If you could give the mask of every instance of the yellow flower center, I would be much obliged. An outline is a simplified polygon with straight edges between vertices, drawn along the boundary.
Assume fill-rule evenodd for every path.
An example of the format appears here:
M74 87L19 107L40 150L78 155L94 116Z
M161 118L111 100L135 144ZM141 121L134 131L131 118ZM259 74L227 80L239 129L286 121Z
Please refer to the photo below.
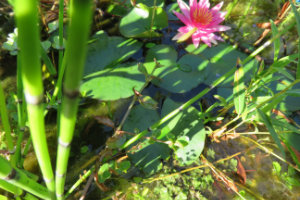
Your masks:
M212 11L211 13L208 9L204 8L198 8L194 10L193 16L194 22L199 23L202 25L205 25L209 24L212 20Z

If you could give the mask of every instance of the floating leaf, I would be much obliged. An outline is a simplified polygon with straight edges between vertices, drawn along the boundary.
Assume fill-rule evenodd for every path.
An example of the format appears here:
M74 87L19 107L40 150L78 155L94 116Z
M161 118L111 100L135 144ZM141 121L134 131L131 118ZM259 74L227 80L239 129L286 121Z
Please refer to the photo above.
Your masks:
M147 51L145 67L147 68L148 72L152 71L155 66L154 57L161 66L154 71L154 76L159 78L152 81L154 84L167 90L174 93L183 93L188 91L196 87L204 81L205 75L207 77L206 70L209 66L209 61L202 58L196 55L188 54L184 56L176 63L177 56L177 52L171 47L166 45L158 45L148 50L148 53Z
M160 7L154 7L152 8L140 3L129 12L126 16L121 19L120 26L120 33L126 37L135 37L139 38L148 37L158 37L161 35L160 34L154 31L154 26L157 30L158 29L164 28L168 26L168 18L166 12Z
M221 43L217 46L209 48L206 48L206 45L202 45L199 49L196 49L191 46L185 49L190 53L198 55L210 61L210 65L207 68L206 76L204 82L205 84L210 85L218 78L223 75L234 67L236 66L236 61L238 57L242 60L249 56L239 51L230 45ZM245 76L245 82L250 80L251 76L258 66L258 62L254 59L244 65L243 69ZM223 83L218 86L222 87L232 87L232 83L234 80L234 74L226 79Z
M148 128L157 121L159 120L159 116L157 112L157 111L144 108L142 105L139 105L134 107L133 108L130 113L123 128L123 130L130 132L134 132L136 128L137 129L140 131L142 131Z
M191 164L198 159L203 150L205 142L206 135L203 123L200 119L199 115L199 111L192 107L189 108L189 109L181 112L168 122L163 125L169 130L169 133L164 133L165 136L171 132L175 136L179 143L182 141L182 138L189 138L184 140L189 142L182 147L177 149L175 153L181 165L187 165ZM167 98L164 103L162 110L162 115L166 115L173 110L179 107L178 104ZM163 138L161 135L159 138Z
M162 165L161 160L166 159L169 157L170 153L170 149L167 144L159 143L150 144L149 141L146 141L139 145L140 149L139 149L135 152L131 154L128 154L129 157L134 164L141 169L148 175L150 175L158 171L162 168Z
M106 68L114 67L119 63L129 58L141 48L142 43L132 39L125 39L121 37L109 37L103 32L96 34L96 37L93 41L88 47L87 55L85 67L84 76L86 76L92 73L97 72Z
M83 77L83 82L80 88L81 92L85 92L86 96L96 99L105 100L116 100L122 98L126 98L131 96L134 94L132 90L134 87L136 90L140 90L144 84L145 78L143 74L139 72L138 67L136 63L128 63L126 64L119 64L116 68L112 69L106 69L98 72L92 73L87 76Z

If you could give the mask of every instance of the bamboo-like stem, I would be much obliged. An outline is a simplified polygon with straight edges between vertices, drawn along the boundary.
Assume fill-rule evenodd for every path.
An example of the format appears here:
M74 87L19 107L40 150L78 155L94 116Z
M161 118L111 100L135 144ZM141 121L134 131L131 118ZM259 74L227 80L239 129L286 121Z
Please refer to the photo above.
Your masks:
M9 121L8 114L6 108L6 103L4 94L2 86L2 84L0 81L0 107L1 119L5 132L6 145L7 145L9 151L13 152L14 148L14 147L11 135L11 129ZM15 165L15 161L14 157L16 156L12 156L11 162L14 167Z
M40 45L38 21L38 0L15 0L15 16L18 29L18 43L20 50L20 56L22 69L21 71L25 97L26 97L29 126L35 152L45 181L52 198L55 199L55 190L54 177L47 145L44 123L43 108L42 102L43 100L43 89L41 72L40 55L41 48Z
M38 197L46 200L51 199L51 198L47 189L43 186L31 179L22 171L18 169L12 167L8 161L1 157L0 158L0 167L1 165L0 172L0 179L9 183L26 191Z
M86 52L86 46L90 30L92 9L92 0L72 0L70 3L70 21L68 31L68 38L65 56L66 68L63 92L62 108L60 117L59 140L57 155L56 176L56 195L58 199L64 199L64 186L67 167L70 150L70 146L73 136L76 119L78 103L79 88L82 77L85 62Z

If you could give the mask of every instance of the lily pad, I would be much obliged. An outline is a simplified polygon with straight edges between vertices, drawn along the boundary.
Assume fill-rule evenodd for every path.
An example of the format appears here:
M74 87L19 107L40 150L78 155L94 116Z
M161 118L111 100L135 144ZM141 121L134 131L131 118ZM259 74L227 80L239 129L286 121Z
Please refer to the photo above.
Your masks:
M181 165L189 165L199 158L203 150L205 142L206 134L203 123L199 118L199 111L193 107L191 107L183 111L176 116L164 125L170 132L170 133L176 137L175 141L180 140L183 138L187 138L186 141L188 141L186 145L177 149L176 149L175 153ZM162 110L162 115L166 115L173 110L179 107L180 104L178 104L169 99L167 99L164 103Z
M168 17L165 11L160 7L154 7L152 8L139 2L132 10L126 16L121 19L120 26L120 32L123 36L128 37L144 38L145 37L160 37L159 33L154 31L154 29L160 29L164 28L168 26Z
M145 65L149 73L152 71L155 65L154 58L159 62L161 66L154 71L154 76L158 78L151 81L156 85L169 91L175 93L183 93L188 91L196 87L203 82L206 76L208 76L206 68L211 66L210 65L209 61L204 59L197 55L188 54L184 56L176 63L177 55L176 51L172 47L165 45L157 45L149 50L147 53Z
M242 60L246 58L248 54L245 54L236 49L232 45L221 43L216 46L210 48L206 48L206 45L202 45L199 49L195 49L194 47L190 46L186 49L189 52L200 56L210 61L211 65L208 69L207 76L204 82L205 84L210 85L217 79L236 66L237 59L239 58ZM254 70L256 70L259 62L254 59L244 65L245 82L249 81ZM234 79L234 75L232 75L223 82L220 86L225 87L231 87Z
M161 159L167 159L170 153L170 149L167 144L159 143L155 143L153 144L149 141L144 141L139 145L139 149L129 154L129 157L133 163L147 174L151 174L156 172L161 169L162 165L161 163ZM123 130L130 132L142 131L146 129L159 120L159 116L157 111L148 109L143 107L142 105L138 105L133 108L123 128Z
M114 67L119 63L126 60L135 53L141 48L142 44L136 40L132 39L127 39L120 37L109 37L103 32L97 35L96 35L94 40L90 45L89 43L88 49L85 67L84 76L97 72L106 68Z
M161 160L164 160L168 158L170 154L170 149L167 144L159 143L150 144L149 141L146 141L139 145L140 149L133 153L128 155L131 160L137 167L141 169L148 175L149 175L153 174L161 169L162 169L162 165Z
M140 104L140 105L133 107L133 108L130 113L126 122L124 125L123 130L130 132L135 132L135 130L142 131L148 128L157 121L159 120L159 116L156 110L151 110L146 108Z
M105 100L116 100L121 98L125 98L129 97L133 95L133 88L140 90L144 83L145 79L144 75L140 71L139 73L138 67L136 63L127 63L125 64L119 64L116 68L110 69L112 68L105 69L88 75L83 78L83 82L81 86L81 92L86 94L86 96L96 99Z

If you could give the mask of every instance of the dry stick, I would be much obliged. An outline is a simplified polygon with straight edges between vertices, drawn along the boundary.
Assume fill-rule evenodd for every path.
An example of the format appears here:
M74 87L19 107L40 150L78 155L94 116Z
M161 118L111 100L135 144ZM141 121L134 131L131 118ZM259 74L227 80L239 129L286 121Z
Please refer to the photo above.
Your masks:
M219 170L214 167L213 164L211 164L202 154L201 157L204 161L206 164L212 171L217 177L218 178L223 181L223 183L227 186L238 195L241 199L245 200L245 198L240 194L239 193L235 185L234 181L233 181Z
M84 200L88 191L89 188L92 183L94 176L90 176L85 187L83 191L83 193L80 198L79 200Z

